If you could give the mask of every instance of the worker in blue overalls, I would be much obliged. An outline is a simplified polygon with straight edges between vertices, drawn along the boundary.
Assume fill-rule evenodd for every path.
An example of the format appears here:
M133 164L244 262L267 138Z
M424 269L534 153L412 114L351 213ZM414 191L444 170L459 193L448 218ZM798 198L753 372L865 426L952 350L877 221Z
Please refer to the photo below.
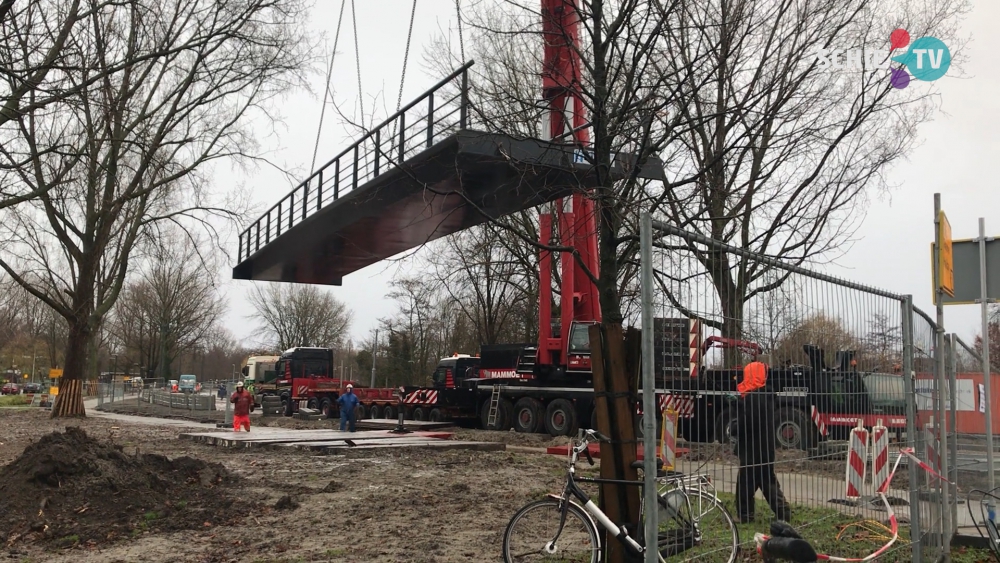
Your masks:
M353 392L353 385L349 384L346 387L346 392L340 395L338 401L340 408L340 431L344 431L347 426L348 421L350 422L349 427L349 432L355 432L355 409L359 402L358 398Z

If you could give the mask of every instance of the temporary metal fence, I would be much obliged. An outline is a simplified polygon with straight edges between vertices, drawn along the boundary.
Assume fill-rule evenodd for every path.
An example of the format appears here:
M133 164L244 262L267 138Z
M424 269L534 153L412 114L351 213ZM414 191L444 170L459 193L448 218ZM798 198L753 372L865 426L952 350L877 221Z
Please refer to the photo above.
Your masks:
M911 297L847 281L742 249L645 218L642 250L652 287L642 298L643 319L653 319L652 353L659 412L677 417L677 469L687 474L708 474L737 523L743 549L752 551L754 532L767 533L771 519L786 518L823 553L862 558L885 544L891 537L887 511L875 495L899 456L902 469L894 477L886 495L903 526L894 544L878 560L933 561L945 555L956 526L967 522L955 514L955 492L903 453L909 451L936 471L949 473L949 458L954 459L954 432L941 434L947 420L954 419L955 400L944 401L949 389L945 341L951 341L924 313L914 309ZM767 364L766 386L747 393L741 384L752 378L754 360ZM766 498L740 502L737 495L761 497ZM713 553L703 553L698 559L713 561Z

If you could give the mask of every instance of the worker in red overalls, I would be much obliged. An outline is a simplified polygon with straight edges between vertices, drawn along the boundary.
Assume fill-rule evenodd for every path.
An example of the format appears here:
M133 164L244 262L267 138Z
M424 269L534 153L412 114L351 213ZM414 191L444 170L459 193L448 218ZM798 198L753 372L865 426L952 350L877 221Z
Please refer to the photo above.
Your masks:
M229 400L234 404L233 427L233 432L239 432L241 427L245 427L246 431L250 432L250 419L249 415L253 406L253 397L244 387L244 383L241 381L236 383L236 390Z
M756 358L745 366L742 380L737 387L740 397L737 424L737 452L740 462L736 486L737 517L741 523L753 522L755 509L754 496L759 488L778 520L787 521L791 518L790 508L784 496L774 470L776 429L773 391L765 389L768 375L766 363Z

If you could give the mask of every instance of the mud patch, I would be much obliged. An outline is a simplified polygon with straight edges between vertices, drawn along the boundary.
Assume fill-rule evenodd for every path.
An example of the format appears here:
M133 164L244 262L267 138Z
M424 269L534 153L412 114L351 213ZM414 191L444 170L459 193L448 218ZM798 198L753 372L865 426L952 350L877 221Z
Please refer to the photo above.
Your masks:
M0 485L0 536L9 548L18 544L39 543L56 547L93 546L150 533L209 528L214 526L238 523L250 506L229 496L225 490L236 481L222 465L187 457L172 459L157 454L127 455L121 447L91 438L81 428L69 427L64 431L47 434L25 448L21 456L0 470L4 477Z

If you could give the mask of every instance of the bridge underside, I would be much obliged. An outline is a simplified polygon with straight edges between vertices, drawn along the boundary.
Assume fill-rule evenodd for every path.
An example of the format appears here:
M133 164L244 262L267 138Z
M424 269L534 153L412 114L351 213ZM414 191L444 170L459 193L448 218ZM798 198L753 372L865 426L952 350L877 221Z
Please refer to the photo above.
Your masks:
M568 195L576 190L595 186L596 179L590 164L575 162L572 147L463 130L434 145L397 167L383 173L325 207L263 246L234 268L233 279L339 285L345 275L433 240L515 212L532 208ZM661 165L657 162L644 167L641 177L661 178ZM624 170L616 165L611 174L620 177Z

